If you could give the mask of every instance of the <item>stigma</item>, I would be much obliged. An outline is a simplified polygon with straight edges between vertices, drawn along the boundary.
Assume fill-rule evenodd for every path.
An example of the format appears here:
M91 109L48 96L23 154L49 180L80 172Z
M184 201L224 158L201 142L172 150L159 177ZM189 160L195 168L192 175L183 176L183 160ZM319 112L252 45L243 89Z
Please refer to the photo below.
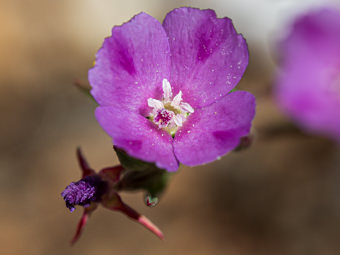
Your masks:
M170 83L167 79L163 79L162 85L163 93L162 100L159 100L151 98L148 99L148 106L152 108L151 113L150 111L149 119L154 123L161 129L163 129L170 133L173 137L180 126L181 127L188 117L188 116L194 112L194 110L188 103L182 102L182 94L181 90L174 98L173 96L172 89Z

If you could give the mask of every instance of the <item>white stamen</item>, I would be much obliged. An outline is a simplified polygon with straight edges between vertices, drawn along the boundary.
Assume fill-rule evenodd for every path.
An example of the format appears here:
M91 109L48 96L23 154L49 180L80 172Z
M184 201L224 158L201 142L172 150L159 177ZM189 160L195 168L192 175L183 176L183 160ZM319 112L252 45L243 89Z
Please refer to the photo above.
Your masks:
M186 114L180 114L178 115L182 120L182 124L186 119L187 118Z
M182 93L180 90L179 92L174 98L171 103L171 106L178 108L182 100Z
M164 108L164 106L162 102L156 99L150 98L148 100L148 106L154 108L154 110L160 110Z
M177 114L179 115L175 115L173 118L174 121L177 126L181 127L183 122L181 115Z
M181 109L186 112L193 113L194 111L194 109L187 103L182 102L180 105Z
M172 135L174 135L179 127L182 127L184 123L190 114L194 112L194 109L187 103L182 103L182 94L181 90L173 99L172 97L173 95L171 85L167 79L163 79L162 84L163 92L163 96L162 100L152 99L154 98L149 98L147 101L149 107L154 109L150 112L149 119L155 123L159 128L163 128L168 131Z
M163 79L162 85L163 91L163 97L166 102L169 102L171 99L172 95L172 91L171 86L168 80L167 79Z

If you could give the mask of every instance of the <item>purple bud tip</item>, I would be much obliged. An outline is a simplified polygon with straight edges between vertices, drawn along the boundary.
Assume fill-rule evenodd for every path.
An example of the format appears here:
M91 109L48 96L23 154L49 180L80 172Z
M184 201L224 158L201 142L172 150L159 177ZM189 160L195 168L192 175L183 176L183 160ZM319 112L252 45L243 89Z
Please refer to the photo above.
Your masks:
M88 176L84 178L79 181L70 183L61 194L66 202L66 206L72 213L75 209L75 205L80 205L85 207L89 206L92 201L98 201L103 193L104 182L100 178L99 176L91 175L93 176Z

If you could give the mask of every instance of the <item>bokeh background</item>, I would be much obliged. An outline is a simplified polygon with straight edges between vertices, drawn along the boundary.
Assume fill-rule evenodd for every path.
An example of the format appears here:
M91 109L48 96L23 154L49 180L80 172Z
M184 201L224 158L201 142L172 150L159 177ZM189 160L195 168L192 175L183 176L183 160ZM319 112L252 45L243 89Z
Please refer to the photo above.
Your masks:
M340 5L340 1L284 0L203 0L199 1L159 0L61 0L57 1L35 0L0 0L0 108L1 112L0 177L0 255L91 254L172 254L289 255L317 255L340 254L340 147L325 138L302 134L290 126L289 121L277 108L270 96L271 87L275 78L276 65L275 42L286 33L285 27L295 15L316 6L327 3ZM181 167L158 206L151 208L144 206L142 193L123 194L124 200L154 221L164 232L165 240L161 241L143 228L120 214L111 212L101 208L94 213L82 237L72 249L69 244L82 210L77 210L71 214L65 207L60 193L68 183L79 178L80 172L75 155L75 147L81 146L91 165L96 169L117 164L117 159L112 150L111 140L101 129L94 117L95 104L73 86L74 79L87 83L87 73L104 38L110 35L111 27L125 22L140 11L144 11L162 21L166 13L179 6L189 6L215 9L219 17L231 16L237 29L247 39L250 51L250 64L238 87L255 93L257 100L257 113L254 123L253 133L255 137L253 145L250 149L229 155L216 162L195 168Z

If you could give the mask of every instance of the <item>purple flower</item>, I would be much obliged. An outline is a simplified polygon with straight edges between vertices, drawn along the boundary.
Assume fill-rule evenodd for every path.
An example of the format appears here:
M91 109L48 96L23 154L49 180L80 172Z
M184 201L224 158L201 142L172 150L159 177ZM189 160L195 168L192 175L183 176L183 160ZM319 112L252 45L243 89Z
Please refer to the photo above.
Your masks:
M277 79L276 96L277 100L282 109L296 121L300 125L308 131L325 134L340 141L340 35L340 11L332 9L321 9L323 10L314 11L300 17L294 23L288 36L279 45L281 61L281 72Z
M92 87L91 93L100 106L96 109L96 117L103 129L113 138L115 146L124 150L131 156L150 162L155 162L159 168L175 171L180 163L193 166L214 161L239 145L240 138L248 134L255 111L255 99L250 93L242 91L230 92L240 80L248 63L248 54L247 45L243 37L235 31L232 22L229 18L217 19L214 10L202 10L191 8L179 8L168 13L162 25L148 14L140 13L123 25L113 28L111 37L105 39L102 48L98 51L94 68L89 71L89 80Z
M71 212L75 210L75 205L79 205L84 207L84 212L78 224L76 232L71 242L73 244L78 240L87 222L88 218L92 213L97 208L99 204L108 209L122 212L125 215L141 224L162 239L164 234L149 220L145 216L141 215L133 209L124 203L116 190L116 187L119 183L121 174L124 169L120 166L110 167L102 169L98 174L89 167L79 148L77 154L78 160L82 170L82 178L80 181L74 182L67 186L61 194Z

